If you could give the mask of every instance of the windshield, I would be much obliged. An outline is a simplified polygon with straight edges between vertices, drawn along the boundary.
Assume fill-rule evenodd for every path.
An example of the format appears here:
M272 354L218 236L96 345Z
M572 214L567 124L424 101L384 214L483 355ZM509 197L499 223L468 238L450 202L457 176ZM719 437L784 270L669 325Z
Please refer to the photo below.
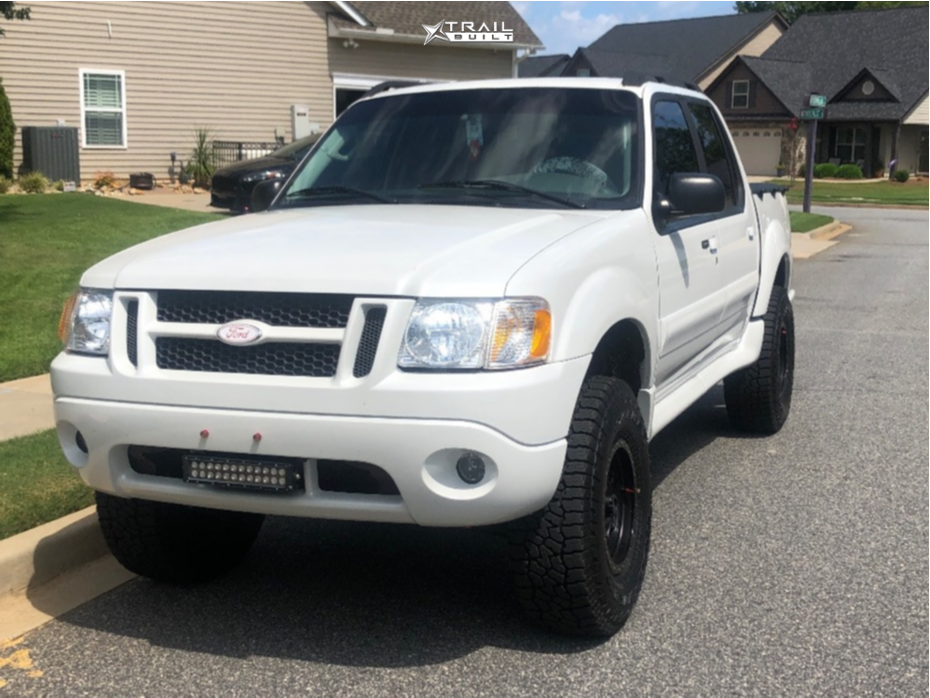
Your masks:
M312 146L319 138L319 134L309 136L299 139L272 152L270 155L274 157L294 159L301 159L309 150Z
M291 180L275 207L330 205L350 199L354 202L422 203L544 207L627 208L637 205L639 194L639 99L629 91L557 88L518 88L514 89L473 89L390 96L357 102L343 114Z

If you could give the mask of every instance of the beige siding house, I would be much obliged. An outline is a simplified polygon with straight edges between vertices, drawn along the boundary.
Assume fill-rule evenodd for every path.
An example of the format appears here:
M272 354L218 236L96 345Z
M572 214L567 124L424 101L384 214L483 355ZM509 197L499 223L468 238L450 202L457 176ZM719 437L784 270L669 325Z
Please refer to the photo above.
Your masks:
M339 111L373 85L388 79L443 80L506 77L514 75L517 53L540 46L540 42L508 2L381 2L44 2L31 4L31 20L6 24L6 35L0 42L0 66L17 127L40 126L78 127L81 180L93 179L98 171L111 171L123 179L132 172L150 172L160 179L168 178L172 151L185 161L192 147L196 128L208 128L216 140L283 144L293 139L295 130L325 129ZM424 46L426 34L420 25L453 19L500 24L512 33L512 42L465 44L434 41ZM22 168L22 146L18 135L14 166Z

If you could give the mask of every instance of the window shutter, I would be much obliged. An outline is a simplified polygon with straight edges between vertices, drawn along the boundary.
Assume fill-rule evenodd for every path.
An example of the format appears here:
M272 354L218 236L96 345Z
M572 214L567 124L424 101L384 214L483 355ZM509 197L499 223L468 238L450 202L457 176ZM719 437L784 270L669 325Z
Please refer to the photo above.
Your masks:
M756 91L757 81L753 80L749 83L748 108L754 108L755 104Z
M733 81L728 81L726 87L726 100L725 104L727 109L731 109L733 104L732 100L733 94Z

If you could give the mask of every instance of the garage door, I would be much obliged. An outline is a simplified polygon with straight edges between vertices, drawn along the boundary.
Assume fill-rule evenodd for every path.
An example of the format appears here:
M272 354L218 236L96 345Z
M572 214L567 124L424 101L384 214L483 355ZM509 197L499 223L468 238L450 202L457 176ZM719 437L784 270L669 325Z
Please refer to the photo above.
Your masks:
M781 131L777 129L762 129L758 130L740 129L734 129L732 133L735 145L745 168L747 175L769 175L774 176L780 159L781 145Z

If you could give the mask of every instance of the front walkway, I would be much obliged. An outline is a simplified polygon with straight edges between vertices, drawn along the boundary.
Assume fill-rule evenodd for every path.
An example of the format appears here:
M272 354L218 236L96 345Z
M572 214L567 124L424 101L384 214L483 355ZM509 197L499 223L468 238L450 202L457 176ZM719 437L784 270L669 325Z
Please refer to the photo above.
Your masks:
M31 377L0 384L0 441L26 435L42 430L53 428L55 424L52 406L52 393L49 374Z

